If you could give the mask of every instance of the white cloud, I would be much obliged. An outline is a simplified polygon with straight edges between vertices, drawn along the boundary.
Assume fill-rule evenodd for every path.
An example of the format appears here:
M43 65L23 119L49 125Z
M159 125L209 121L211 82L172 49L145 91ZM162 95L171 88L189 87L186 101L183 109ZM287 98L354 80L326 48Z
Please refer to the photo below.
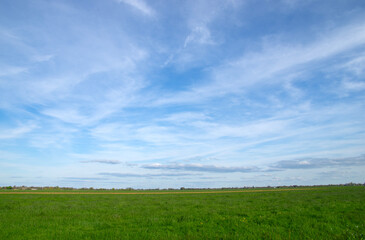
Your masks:
M174 46L167 58L162 65L163 68L170 64L175 67L180 71L183 71L192 67L203 66L210 62L210 56L208 56L211 51L212 47L216 47L220 42L212 33L212 29L214 29L214 23L217 18L225 13L225 11L229 12L233 8L238 5L232 2L218 1L211 2L205 1L198 1L190 2L188 1L183 4L185 11L184 21L186 21L187 32L179 43L179 47Z
M33 60L37 62L45 62L50 60L55 56L51 54L47 54L49 55L37 55L33 57Z
M198 164L163 164L155 163L153 164L143 165L142 168L151 169L166 170L189 171L208 172L223 173L227 173L242 172L240 173L253 172L260 171L258 168L254 167L249 167L235 166L231 167L223 166L208 165Z
M118 160L112 160L104 159L101 159L97 160L89 160L79 161L82 163L94 163L109 164L113 164L111 165L117 164L121 164L122 162Z
M134 85L132 81L123 85L116 87L118 88L103 91L100 96L94 97L89 98L86 96L78 101L76 96L75 101L70 107L67 101L58 107L47 108L41 112L44 114L56 118L64 122L72 123L85 126L87 125L98 124L102 120L107 118L117 112L123 111L123 108L128 106L132 104L135 99L134 93L137 96L138 90L142 87L139 85ZM85 106L90 106L88 107L85 110ZM92 102L92 106L88 105Z
M365 52L364 52L361 54L363 55L352 59L343 65L342 68L346 69L348 71L353 72L355 75L360 76L363 72L364 74L365 68Z
M215 44L215 43L212 38L209 29L205 26L196 26L192 31L186 38L184 44L184 48L185 48L190 44L195 44L193 43L202 44Z
M286 76L302 72L310 71L317 68L319 62L335 55L343 53L361 46L365 43L365 23L361 22L341 27L322 34L314 41L306 45L288 46L288 43L280 43L267 46L260 52L245 53L241 58L229 62L211 70L208 83L193 87L189 90L173 94L172 96L166 95L155 100L154 104L159 105L196 102L200 102L209 99L235 93L241 93L261 84L277 84L287 80Z
M351 91L360 91L365 90L365 82L357 81L344 80L342 83L342 87L346 90Z
M122 2L131 6L137 9L143 13L144 14L149 16L153 16L155 15L155 11L142 0L117 0L118 2Z
M273 165L273 169L277 168L280 169L299 169L322 168L330 168L338 166L343 166L341 167L350 166L364 166L365 164L365 155L362 155L354 157L336 158L311 158L307 160L286 160L280 161L276 163Z
M167 117L159 119L159 121L165 121L170 122L174 124L179 124L184 123L182 124L188 123L188 124L194 121L198 121L210 119L211 118L207 115L203 113L199 112L178 112L180 113L169 114Z
M68 109L47 109L42 112L44 114L58 119L64 122L71 123L79 124L84 125L84 124L87 125L90 123L94 122L94 120L88 118L90 117L82 115L75 109L72 108Z
M25 72L29 69L25 67L10 66L0 65L0 77L3 77L15 75Z
M0 129L0 139L10 139L19 138L23 136L25 134L30 132L37 127L34 124L30 124L26 126L21 126L14 128L9 128L3 129L5 128Z

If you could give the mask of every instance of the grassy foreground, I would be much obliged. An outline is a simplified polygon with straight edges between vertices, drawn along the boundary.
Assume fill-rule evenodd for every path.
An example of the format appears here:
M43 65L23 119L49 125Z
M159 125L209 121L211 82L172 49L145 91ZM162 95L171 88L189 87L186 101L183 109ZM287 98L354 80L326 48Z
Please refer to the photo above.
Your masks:
M348 186L344 187L325 187L288 191L270 191L230 192L181 194L108 194L0 194L0 239L365 239L365 187L357 186Z

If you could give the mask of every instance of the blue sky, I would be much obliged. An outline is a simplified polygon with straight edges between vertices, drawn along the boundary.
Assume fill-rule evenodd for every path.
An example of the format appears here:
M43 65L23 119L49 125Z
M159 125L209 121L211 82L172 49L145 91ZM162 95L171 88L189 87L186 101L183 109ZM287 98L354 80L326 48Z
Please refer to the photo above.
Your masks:
M270 1L233 0L221 1L163 1L125 0L85 1L22 1L2 0L0 4L0 185L17 185L122 188L213 187L230 187L304 184L330 184L365 181L365 1L298 1L294 0Z

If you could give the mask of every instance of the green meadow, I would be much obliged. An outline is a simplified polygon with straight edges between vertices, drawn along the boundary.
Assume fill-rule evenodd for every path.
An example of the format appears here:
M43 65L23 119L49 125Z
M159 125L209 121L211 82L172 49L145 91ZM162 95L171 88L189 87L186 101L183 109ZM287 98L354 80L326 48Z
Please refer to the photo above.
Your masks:
M365 239L365 187L361 186L323 187L286 189L275 189L271 191L249 190L237 190L233 192L217 191L166 191L162 192L152 191L127 191L134 194L109 194L113 193L124 193L120 191L90 191L80 192L89 194L80 194L76 191L71 194L63 194L59 191L51 191L47 194L35 194L40 192L34 191L29 194L13 190L0 190L0 201L0 239L185 239Z

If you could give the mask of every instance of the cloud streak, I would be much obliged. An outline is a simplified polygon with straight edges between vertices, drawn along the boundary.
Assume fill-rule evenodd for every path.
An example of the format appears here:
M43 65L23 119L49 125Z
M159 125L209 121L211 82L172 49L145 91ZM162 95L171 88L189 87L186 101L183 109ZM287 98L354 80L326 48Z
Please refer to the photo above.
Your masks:
M255 167L227 167L211 165L195 164L160 164L156 163L154 164L144 165L141 167L146 169L165 170L170 170L187 171L204 172L225 173L231 173L238 172L242 173L253 172L259 171L259 169Z
M12 139L19 138L35 129L37 125L31 124L27 126L21 126L14 128L0 129L0 139Z
M118 160L107 160L102 159L98 160L89 160L79 161L82 163L94 163L109 164L113 165L117 164L121 164L122 162Z
M118 2L121 2L129 5L135 8L141 12L145 15L149 16L153 16L155 15L155 11L142 0L118 0Z
M365 155L361 155L361 156L354 157L338 158L309 158L294 160L286 160L280 161L275 164L274 164L272 169L306 169L327 168L352 166L364 166L365 164Z
M187 91L183 91L172 96L167 95L161 98L156 99L154 104L159 105L173 104L205 101L217 97L221 97L228 94L236 94L270 81L270 84L276 84L287 81L287 77L296 72L308 72L317 69L319 62L328 58L365 45L365 33L361 30L365 28L365 23L361 21L332 30L328 30L326 34L323 33L313 42L296 46L282 43L271 44L260 51L247 53L241 57L213 69L209 75L209 83L193 87ZM344 40L343 36L347 36Z
M121 178L150 178L169 177L178 177L191 176L194 174L184 173L169 173L151 174L141 174L123 173L107 172L99 173L99 175L105 176L109 176Z

